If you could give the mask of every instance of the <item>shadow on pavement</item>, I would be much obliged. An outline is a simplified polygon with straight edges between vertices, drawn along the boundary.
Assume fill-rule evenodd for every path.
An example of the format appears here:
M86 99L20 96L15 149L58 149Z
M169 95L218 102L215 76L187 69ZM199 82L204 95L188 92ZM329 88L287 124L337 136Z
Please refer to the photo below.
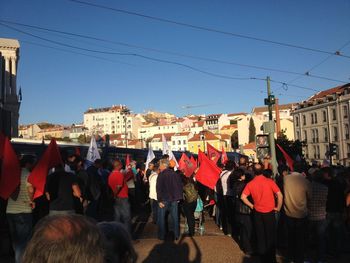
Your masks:
M182 236L180 240L176 243L173 237L169 237L161 244L155 246L147 257L142 263L169 263L173 262L192 263L200 263L202 259L201 251L200 251L199 247L196 242L192 237L190 239L193 244L195 248L195 256L193 260L190 259L190 248L188 244L184 242L184 236Z

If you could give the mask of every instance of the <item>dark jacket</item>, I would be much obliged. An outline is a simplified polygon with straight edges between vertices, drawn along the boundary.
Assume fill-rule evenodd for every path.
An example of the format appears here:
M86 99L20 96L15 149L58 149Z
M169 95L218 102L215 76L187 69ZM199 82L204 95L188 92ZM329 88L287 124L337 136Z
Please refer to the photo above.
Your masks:
M183 196L183 186L180 175L170 169L166 169L159 174L157 178L156 188L157 194L157 199L159 202L163 201L167 201L169 202L181 200Z

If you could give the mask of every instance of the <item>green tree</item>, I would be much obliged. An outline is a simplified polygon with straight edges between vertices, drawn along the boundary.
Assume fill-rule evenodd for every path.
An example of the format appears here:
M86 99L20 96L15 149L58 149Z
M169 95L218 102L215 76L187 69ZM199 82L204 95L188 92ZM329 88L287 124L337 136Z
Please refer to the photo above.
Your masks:
M238 132L238 130L236 130L231 136L231 145L233 149L238 149L239 147Z
M250 118L249 127L249 143L252 142L256 141L255 140L256 134L256 130L253 118Z
M303 145L299 140L293 141L288 139L285 133L287 131L283 130L279 133L277 140L276 139L276 144L280 145L288 154L289 156L295 160L298 155L302 160L303 158L303 153L302 149ZM276 156L277 160L284 160L283 154L281 152L278 148L276 145L276 147Z

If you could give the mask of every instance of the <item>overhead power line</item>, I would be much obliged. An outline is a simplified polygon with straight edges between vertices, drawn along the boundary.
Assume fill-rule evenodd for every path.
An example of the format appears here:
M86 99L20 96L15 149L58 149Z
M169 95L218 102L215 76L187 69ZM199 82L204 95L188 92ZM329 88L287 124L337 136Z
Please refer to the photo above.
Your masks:
M189 65L178 62L167 60L146 56L140 54L134 53L114 52L97 50L89 49L68 44L38 36L33 34L16 28L5 24L0 22L0 25L21 33L47 42L66 47L89 52L95 53L112 55L129 56L137 57L156 62L171 64L179 66L186 68L214 77L226 79L237 80L253 80L266 81L266 78L250 77L236 77L219 74L206 71L197 68ZM307 90L314 91L318 92L319 90L292 84L288 84L282 81L270 80L271 82L294 87L301 89Z
M2 23L0 21L0 25L4 26L8 28L21 33L47 42L66 47L84 51L95 53L110 55L128 56L137 57L152 61L175 65L179 66L211 76L220 78L238 80L247 80L251 78L245 77L236 77L219 74L210 72L185 64L178 62L163 59L152 57L147 56L136 53L132 53L116 52L97 50L80 47L72 45L49 39L39 36L33 34L16 28Z
M117 8L86 2L78 0L69 0L69 1L83 5L90 6L97 8L108 10L129 15L136 16L152 20L175 25L181 26L204 31L226 35L234 37L252 40L267 43L286 47L291 48L304 50L313 52L336 55L342 57L350 58L350 56L343 54L338 50L334 52L313 48L298 45L282 42L261 38L247 35L230 32L212 28L201 26L191 24L173 20L157 17L135 12Z
M98 38L93 36L85 35L69 32L47 28L31 25L0 19L0 24L11 24L25 27L32 28L55 33L77 37L87 39L103 42L107 43L120 45L128 47L136 48L154 52L173 55L188 58L217 63L255 69L282 73L296 75L300 78L300 77L304 76L337 82L346 83L348 81L339 80L327 77L310 74L309 72L303 73L273 68L247 64L241 63L212 58L196 56L192 55L175 52L146 47L123 42L108 40L109 39ZM16 29L13 26L12 29Z
M298 76L287 82L287 84L290 84L300 79L305 76L310 76L310 72L316 68L323 64L327 61L332 57L334 56L333 54L331 55L329 55L325 58L313 66L302 75ZM339 51L343 49L350 44L350 41L348 41L338 49ZM276 91L282 88L286 90L289 88L285 85L281 85Z

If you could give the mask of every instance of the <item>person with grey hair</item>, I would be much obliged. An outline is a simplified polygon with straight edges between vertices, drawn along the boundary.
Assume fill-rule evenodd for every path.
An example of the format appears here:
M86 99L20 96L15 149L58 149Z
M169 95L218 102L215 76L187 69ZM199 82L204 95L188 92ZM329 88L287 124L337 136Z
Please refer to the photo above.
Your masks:
M171 169L169 169L169 160L165 159L160 159L160 172L157 178L156 187L157 196L158 204L158 215L157 219L158 229L158 237L160 240L164 240L166 235L165 228L165 221L166 213L169 212L172 219L175 239L179 239L180 232L178 210L178 202L182 199L183 195L182 187L182 183L180 175L175 172Z
M21 263L47 263L74 262L97 263L104 263L104 238L94 222L85 217L78 215L54 215L45 217L37 224L33 236L28 244L26 248Z

